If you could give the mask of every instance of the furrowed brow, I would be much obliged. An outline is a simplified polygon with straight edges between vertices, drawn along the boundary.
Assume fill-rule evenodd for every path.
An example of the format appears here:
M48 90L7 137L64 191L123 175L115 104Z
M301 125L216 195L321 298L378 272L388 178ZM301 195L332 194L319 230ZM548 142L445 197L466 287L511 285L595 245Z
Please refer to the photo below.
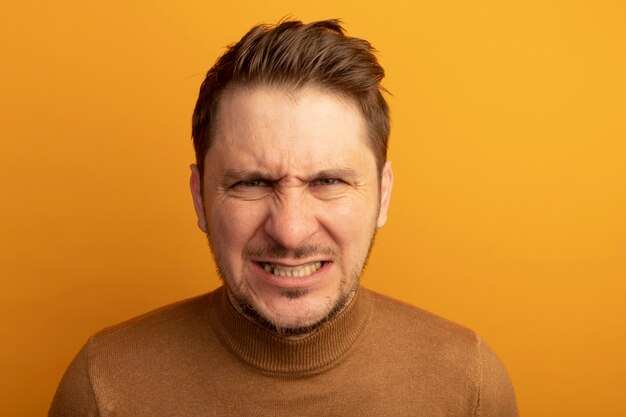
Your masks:
M269 175L261 171L255 170L226 170L221 176L221 183L227 183L241 181L245 180L262 179L271 179Z
M358 173L356 170L348 168L338 168L334 169L329 169L320 171L306 179L308 181L330 179L354 180L358 177Z

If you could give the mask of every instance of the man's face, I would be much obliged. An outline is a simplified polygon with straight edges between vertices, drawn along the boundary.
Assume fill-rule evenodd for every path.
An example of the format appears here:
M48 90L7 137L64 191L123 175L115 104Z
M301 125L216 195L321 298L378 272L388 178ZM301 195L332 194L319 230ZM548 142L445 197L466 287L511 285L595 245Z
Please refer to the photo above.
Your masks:
M389 162L384 167L379 188L375 158L366 141L366 124L359 109L351 100L317 89L307 88L293 92L271 87L237 88L227 93L220 102L216 134L206 156L202 196L197 169L192 165L191 185L200 228L208 234L216 262L230 296L238 307L249 306L266 321L279 328L297 329L312 326L341 309L354 293L376 229L385 223L392 183L392 174Z

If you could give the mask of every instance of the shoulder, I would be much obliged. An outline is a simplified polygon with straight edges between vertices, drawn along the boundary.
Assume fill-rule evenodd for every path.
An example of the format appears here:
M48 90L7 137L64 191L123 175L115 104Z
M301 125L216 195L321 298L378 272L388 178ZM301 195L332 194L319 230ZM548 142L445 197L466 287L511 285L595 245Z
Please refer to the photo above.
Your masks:
M204 342L214 339L207 317L209 309L215 298L215 292L174 303L97 332L87 342L71 363L60 383L51 406L49 416L98 416L100 412L122 404L126 407L142 398L149 403L156 401L145 386L156 386L165 382L176 383L176 376L193 369L195 357L206 348ZM207 362L215 360L209 355Z
M149 312L116 325L104 329L94 334L84 347L84 354L92 372L114 373L114 368L146 367L157 358L174 360L181 357L184 352L200 349L201 343L213 337L212 330L208 323L208 311L215 297L214 292L174 303Z
M434 372L439 376L446 375L453 378L463 375L467 379L476 381L480 375L480 339L474 331L425 310L371 291L372 313L367 335L370 345L383 352L392 352L398 363L419 373Z
M202 321L214 297L215 292L213 292L173 303L148 312L141 315L115 325L102 329L93 336L90 342L92 344L104 343L118 339L151 337L149 336L156 334L161 336L173 330L179 333L187 328L196 325L198 321Z
M372 313L367 335L368 344L383 352L393 352L399 364L420 373L436 371L436 375L446 375L453 379L463 375L465 379L476 381L480 378L481 359L480 348L481 340L475 332L463 326L412 305L369 291L372 302Z
M415 337L429 340L433 343L455 344L476 348L480 342L479 338L475 332L461 325L420 308L375 292L366 289L372 299L373 309L373 319L374 325L384 327L387 332L396 333L405 339Z
M386 366L394 366L406 370L407 379L417 376L427 382L426 386L435 387L437 392L449 393L450 398L465 399L476 411L477 416L518 416L514 392L506 369L493 351L476 332L425 310L374 292L366 290L371 299L373 311L368 339L368 347L377 351L380 357L386 357L388 351L392 353L393 361L388 361Z

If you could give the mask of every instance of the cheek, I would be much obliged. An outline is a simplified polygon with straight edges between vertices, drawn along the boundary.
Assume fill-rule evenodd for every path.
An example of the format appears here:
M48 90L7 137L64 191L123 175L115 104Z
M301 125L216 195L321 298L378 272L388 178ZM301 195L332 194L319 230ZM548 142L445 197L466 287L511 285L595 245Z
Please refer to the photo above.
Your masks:
M262 224L263 218L263 210L259 207L254 207L250 205L235 204L229 203L223 203L215 206L215 208L212 212L209 221L209 231L216 244L228 251L241 253L246 244L253 238L256 232Z
M372 202L365 198L352 198L352 199L336 202L327 206L323 211L321 222L332 236L335 241L341 243L344 247L353 246L357 246L362 242L369 245L369 240L371 232L374 228L377 210L377 205L372 204Z

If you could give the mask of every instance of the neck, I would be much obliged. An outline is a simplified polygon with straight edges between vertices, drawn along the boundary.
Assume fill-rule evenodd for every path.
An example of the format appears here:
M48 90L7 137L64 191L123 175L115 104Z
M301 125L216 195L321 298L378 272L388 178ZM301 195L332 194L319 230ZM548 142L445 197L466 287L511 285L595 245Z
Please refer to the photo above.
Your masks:
M247 364L268 372L289 373L309 372L320 369L328 365L346 353L362 333L368 321L373 307L370 292L359 287L346 305L330 318L316 328L298 336L292 335L286 337L277 335L273 330L268 331L250 317L245 316L240 307L236 308L225 288L221 287L215 293L213 301L208 311L209 322L224 345Z

